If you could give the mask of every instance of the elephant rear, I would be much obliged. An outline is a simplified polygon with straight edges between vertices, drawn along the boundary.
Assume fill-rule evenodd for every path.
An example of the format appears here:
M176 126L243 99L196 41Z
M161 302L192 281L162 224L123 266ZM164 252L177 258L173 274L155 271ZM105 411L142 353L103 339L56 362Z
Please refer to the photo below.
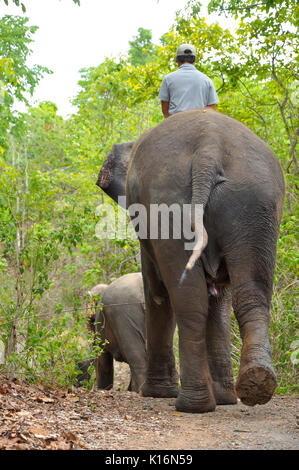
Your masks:
M250 230L255 241L259 230L261 239L266 226L268 231L267 237L276 244L284 199L285 186L283 174L277 159L270 147L245 126L239 122L229 117L211 110L193 110L174 115L145 134L137 141L133 149L127 175L127 190L128 206L137 203L142 204L147 210L147 227L151 226L150 208L156 205L166 204L169 208L178 203L183 214L183 205L202 206L205 220L197 222L194 217L191 224L199 241L195 246L186 268L191 269L203 253L209 242L206 252L211 251L211 246L217 245L219 251L226 252L232 245L239 244L244 237L250 238ZM239 223L243 230L231 230ZM159 241L151 240L147 245L156 245ZM148 228L146 236L150 239L150 233ZM170 227L173 220L169 219Z
M195 238L193 250L185 250L185 236L175 237L172 231L168 237L151 237L149 231L141 238L142 270L150 293L147 297L148 373L142 391L147 396L175 396L176 390L170 370L172 329L169 325L174 311L180 334L181 387L176 403L177 410L192 412L207 412L215 409L217 399L216 388L211 387L214 378L210 374L206 344L207 319L212 315L220 315L214 307L212 314L207 284L207 271L217 281L218 270L221 265L227 285L232 294L233 309L239 324L243 344L239 374L236 387L237 395L246 405L262 404L268 402L275 390L276 380L272 364L268 333L277 240L284 199L285 188L283 175L276 156L268 146L244 125L233 119L214 111L194 110L176 114L161 123L139 139L133 149L128 169L126 190L129 206L140 203L147 213L146 224L151 227L152 208L157 205L178 206L182 215L186 204L191 206L190 219ZM167 291L169 302L166 294L157 305L155 291L163 292L163 287ZM197 217L196 206L203 209L203 218ZM174 229L174 210L168 224ZM217 381L226 383L223 377Z

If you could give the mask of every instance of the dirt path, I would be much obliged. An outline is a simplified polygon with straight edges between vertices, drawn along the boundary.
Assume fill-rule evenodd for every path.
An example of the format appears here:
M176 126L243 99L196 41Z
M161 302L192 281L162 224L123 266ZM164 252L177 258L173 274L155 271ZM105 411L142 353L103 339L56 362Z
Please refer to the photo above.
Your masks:
M196 450L209 449L283 449L299 449L299 435L295 417L296 406L299 402L293 397L275 397L268 405L249 409L240 403L234 406L218 406L215 412L202 415L194 414L176 413L174 409L174 402L167 404L163 401L155 401L154 410L161 412L161 417L166 418L170 426L170 431L159 441L149 436L144 448L163 449L192 449ZM128 443L131 449L136 448L136 441L134 440Z
M274 397L267 405L250 408L239 403L233 406L218 406L214 413L200 414L188 414L175 412L174 399L149 399L136 394L124 391L89 391L78 389L74 391L56 390L49 390L19 382L10 382L0 375L0 449L92 449L135 450L152 449L156 450L169 449L175 450L212 449L299 449L299 428L296 422L296 409L299 397Z

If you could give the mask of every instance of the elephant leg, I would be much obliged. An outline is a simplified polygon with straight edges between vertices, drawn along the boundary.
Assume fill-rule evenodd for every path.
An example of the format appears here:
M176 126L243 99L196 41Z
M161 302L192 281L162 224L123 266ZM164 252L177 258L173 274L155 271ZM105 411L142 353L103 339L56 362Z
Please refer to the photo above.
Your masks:
M130 367L131 374L131 378L128 390L131 391L139 392L142 386L145 381L146 373L146 368L144 367L140 369L139 367L139 369L133 366Z
M234 381L231 358L230 329L231 303L231 294L228 288L220 290L220 297L209 297L209 312L207 324L207 341L208 359L212 381L212 385L215 398L217 404L222 405L237 404L237 399L234 388Z
M167 292L161 280L158 276L155 266L142 247L141 255L146 311L147 351L147 363L146 380L142 387L142 395L145 396L165 398L168 397L177 397L178 393L178 376L175 365L175 359L173 349L173 339L175 328L175 318L172 310Z
M108 351L104 350L101 355L96 358L96 362L95 366L96 370L96 383L98 389L110 390L113 386L114 372L113 362L113 358L112 354Z
M131 391L139 392L141 385L145 382L146 368L145 330L144 325L144 312L140 304L136 305L123 305L118 308L114 307L113 310L106 309L110 327L113 332L118 349L123 361L125 361L129 365L131 373L131 382L130 380Z
M199 262L188 273L183 283L179 286L179 281L189 257L180 240L165 243L161 242L156 256L159 261L159 267L169 295L172 307L175 313L178 326L181 385L180 391L176 401L176 409L179 411L199 413L214 411L216 406L208 362L208 358L206 342L206 336L208 312L208 293L206 281L202 266ZM157 331L159 336L159 328Z
M122 354L129 366L131 375L129 389L131 391L139 392L142 386L145 381L146 373L146 361L145 338L141 335L139 331L134 328L129 329L122 333L122 338L118 341L121 349L123 351Z
M271 359L271 351L268 334L270 318L270 307L272 292L273 272L275 268L271 269L271 263L264 262L261 254L246 259L246 263L239 257L237 266L229 262L228 266L232 287L233 308L239 325L242 342L242 349L239 373L236 385L236 393L243 403L250 406L267 403L271 399L276 387L276 378ZM240 271L242 265L244 269Z
M94 360L87 359L77 364L77 368L82 372L76 376L76 383L79 387L81 385L83 381L89 381L90 379L90 375L88 372L89 367L92 365L93 361Z
M130 376L130 381L127 391L132 391L132 379Z

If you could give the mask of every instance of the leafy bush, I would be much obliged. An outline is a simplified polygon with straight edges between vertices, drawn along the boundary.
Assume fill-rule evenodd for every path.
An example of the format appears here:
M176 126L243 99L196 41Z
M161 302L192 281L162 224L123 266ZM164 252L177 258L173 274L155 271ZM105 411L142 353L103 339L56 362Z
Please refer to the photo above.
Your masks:
M49 386L70 386L75 384L76 378L80 371L77 367L78 363L88 359L95 359L96 355L102 353L101 342L97 338L97 344L92 347L92 339L88 333L86 326L86 319L80 313L74 314L67 313L54 316L49 320L42 320L38 314L33 313L23 317L23 321L19 324L18 335L18 344L16 348L1 366L2 372L23 378L32 383L40 383ZM5 333L11 329L7 323L6 328L2 328L1 340L5 345L7 340ZM93 383L94 375L93 373L89 383Z

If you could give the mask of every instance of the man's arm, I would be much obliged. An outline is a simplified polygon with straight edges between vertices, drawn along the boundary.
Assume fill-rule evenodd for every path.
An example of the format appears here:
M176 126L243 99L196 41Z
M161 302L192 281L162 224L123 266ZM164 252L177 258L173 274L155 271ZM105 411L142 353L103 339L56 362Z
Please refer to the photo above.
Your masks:
M170 96L170 95L167 83L167 76L163 78L160 90L158 97L161 101L162 112L165 119L170 116L169 112Z
M209 90L206 108L210 108L216 111L216 104L220 102L219 101L216 90L212 81L213 80L209 80Z
M169 111L169 103L168 101L164 101L162 100L161 102L162 112L164 116L165 119L169 117L170 116Z

